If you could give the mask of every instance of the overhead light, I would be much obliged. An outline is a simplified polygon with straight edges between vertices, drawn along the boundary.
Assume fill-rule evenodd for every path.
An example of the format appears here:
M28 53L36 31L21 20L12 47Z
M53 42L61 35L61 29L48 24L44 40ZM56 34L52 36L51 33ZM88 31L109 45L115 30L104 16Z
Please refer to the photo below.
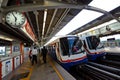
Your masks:
M0 36L0 40L1 39L9 41L13 41L13 39L3 36Z
M43 38L45 28L45 24L47 16L47 9L44 10L44 15L43 26L42 32L42 36Z

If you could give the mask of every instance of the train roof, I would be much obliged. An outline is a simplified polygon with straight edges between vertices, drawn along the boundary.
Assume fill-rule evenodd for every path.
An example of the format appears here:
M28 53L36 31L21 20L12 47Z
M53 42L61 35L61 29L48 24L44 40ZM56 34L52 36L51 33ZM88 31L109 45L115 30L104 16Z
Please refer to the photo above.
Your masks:
M90 36L98 36L96 35L86 35L84 36L79 36L80 39L83 39Z
M60 38L69 37L79 37L76 35L62 35L64 36L60 36L58 37L54 40L47 45L49 45L53 44L59 41Z

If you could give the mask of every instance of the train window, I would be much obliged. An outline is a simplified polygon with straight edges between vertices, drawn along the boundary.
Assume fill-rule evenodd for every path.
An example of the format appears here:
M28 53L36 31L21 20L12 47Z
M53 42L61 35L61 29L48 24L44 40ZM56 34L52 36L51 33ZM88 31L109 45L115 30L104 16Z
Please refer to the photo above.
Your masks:
M69 55L69 47L67 37L63 37L65 38L60 38L60 46L62 53L63 56L68 55Z
M88 43L89 49L96 49L100 42L100 39L95 36L91 36L86 38Z
M85 40L83 40L83 45L86 49L87 47Z
M80 41L78 37L73 37L75 38L70 38L68 39L69 43L69 53L72 53L72 55L82 53L80 52L84 50L81 49L82 45L81 39Z
M68 56L71 55L78 54L82 52L84 50L81 49L82 45L81 39L80 41L78 37L65 37L60 39L60 44L61 52L63 56L68 55Z

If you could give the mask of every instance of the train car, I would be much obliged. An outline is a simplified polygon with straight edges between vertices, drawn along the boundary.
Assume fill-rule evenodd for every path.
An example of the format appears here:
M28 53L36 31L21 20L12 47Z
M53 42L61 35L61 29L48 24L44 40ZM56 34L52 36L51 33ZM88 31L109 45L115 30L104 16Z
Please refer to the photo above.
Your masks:
M82 43L80 39L79 41L79 37L75 36L63 36L65 37L61 37L57 39L51 43L50 44L48 48L49 52L49 53L54 59L55 60L66 69L68 69L66 70L70 69L70 67L80 64L85 63L88 61L86 52L85 51L82 45Z
M104 46L100 43L100 39L95 35L91 35L87 36L80 37L81 41L82 40L84 48L87 53L88 60L95 60L99 58L102 58L106 53L105 54Z

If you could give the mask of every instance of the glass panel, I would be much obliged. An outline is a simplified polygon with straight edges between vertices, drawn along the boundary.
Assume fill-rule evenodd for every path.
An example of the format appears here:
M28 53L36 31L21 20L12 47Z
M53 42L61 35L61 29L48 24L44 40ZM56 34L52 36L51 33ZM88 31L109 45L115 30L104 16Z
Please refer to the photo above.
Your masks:
M63 37L65 38L60 38L60 45L62 52L62 54L63 56L68 55L69 51L69 47L67 37Z
M73 38L68 38L69 44L69 53L74 54L72 55L77 54L78 54L82 52L84 50L81 49L82 45L81 39L80 41L78 37L71 37Z
M76 36L72 37L65 37L60 39L60 45L61 51L63 56L68 55L68 56L71 55L78 54L82 52L84 52L84 50L80 48L82 48L82 43L80 39L79 41L79 37L74 37Z
M97 49L97 48L100 43L100 39L95 36L91 36L86 38L87 40L89 49Z

